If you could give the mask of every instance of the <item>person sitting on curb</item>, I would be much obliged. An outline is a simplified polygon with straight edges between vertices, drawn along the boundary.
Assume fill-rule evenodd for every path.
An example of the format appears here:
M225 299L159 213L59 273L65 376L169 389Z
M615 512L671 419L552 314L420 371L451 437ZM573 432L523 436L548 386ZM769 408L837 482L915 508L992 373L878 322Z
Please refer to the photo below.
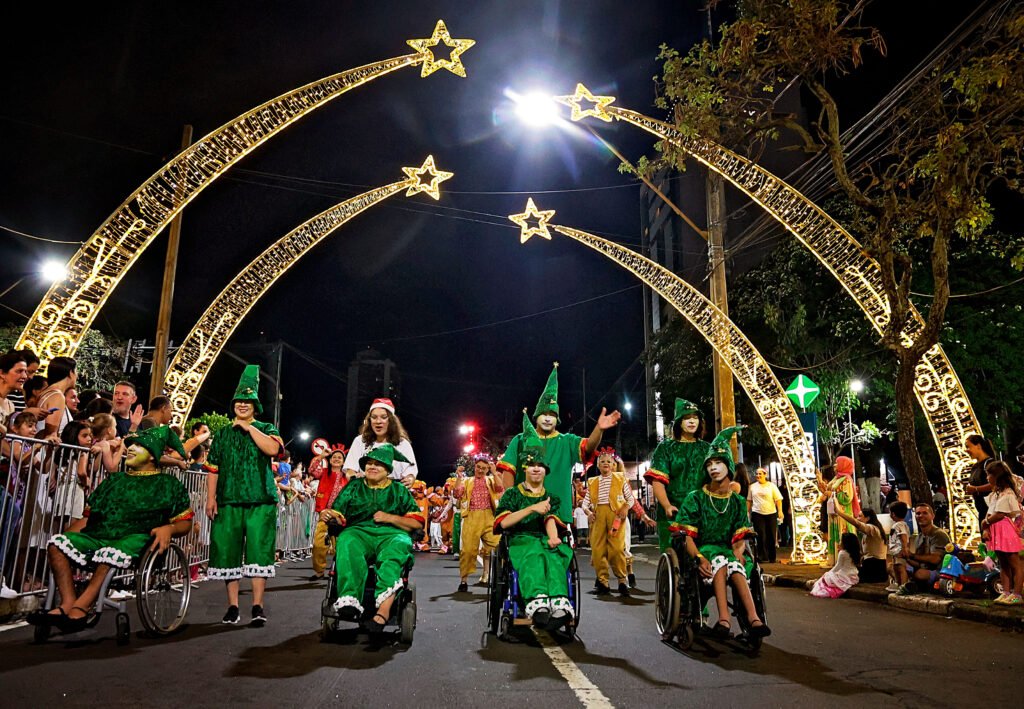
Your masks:
M937 578L950 539L946 531L934 525L934 511L930 503L919 503L913 507L918 533L905 560L911 579L898 590L899 595L909 595L915 592L915 587L931 589Z
M73 523L66 532L53 536L48 543L49 561L61 599L60 605L50 611L38 610L29 615L28 622L35 625L54 625L64 633L80 632L88 626L90 610L95 603L105 578L112 568L128 569L152 541L159 553L167 548L172 537L185 535L191 530L194 516L187 490L178 479L157 469L156 464L168 445L184 455L180 439L166 425L139 432L128 438L127 472L108 476L89 497L84 518ZM84 566L95 562L96 568L85 590L76 594L72 565Z
M375 615L365 624L371 632L380 632L387 623L395 595L402 587L402 570L413 558L413 544L410 533L423 528L424 519L413 496L404 485L389 478L395 462L410 462L390 442L371 447L359 461L364 476L348 482L332 506L321 513L320 520L328 524L332 519L345 527L336 539L337 600L334 605L340 619L356 623L363 614L362 600L370 561L376 560Z

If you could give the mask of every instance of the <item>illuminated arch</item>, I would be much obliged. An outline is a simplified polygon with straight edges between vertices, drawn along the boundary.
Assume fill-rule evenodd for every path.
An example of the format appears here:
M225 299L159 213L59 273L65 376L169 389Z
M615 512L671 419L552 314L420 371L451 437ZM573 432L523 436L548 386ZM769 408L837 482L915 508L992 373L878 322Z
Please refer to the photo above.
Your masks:
M793 561L802 563L819 560L825 555L825 541L819 533L820 506L816 504L819 495L812 455L797 415L781 384L756 349L727 315L687 282L663 266L620 245L585 232L547 223L556 213L552 210L538 211L531 197L525 213L509 216L521 229L521 242L535 235L550 239L549 228L584 244L604 255L635 275L673 306L709 343L722 357L752 401L771 439L782 466L790 496L794 534Z
M93 234L67 265L67 278L53 285L38 306L19 339L17 347L33 349L45 363L56 356L74 354L84 334L119 281L165 225L198 194L234 164L288 126L341 94L403 67L422 65L421 77L443 68L464 77L466 73L459 56L475 43L472 39L451 39L442 20L438 21L431 38L407 41L417 52L350 69L304 86L268 101L217 129L183 151L133 192ZM432 48L442 43L451 49L450 58L435 59Z
M726 179L760 205L786 228L828 268L866 314L876 330L881 334L890 318L890 308L884 293L878 263L864 253L863 247L829 215L787 183L754 163L705 138L685 136L673 126L636 112L611 106L614 97L593 95L579 83L574 95L555 98L572 108L572 121L591 116L607 121L617 119L634 125L674 145ZM972 501L965 490L973 460L968 457L963 447L965 436L982 431L965 392L941 345L936 343L924 356L916 369L915 392L939 450L950 501L951 534L961 545L977 540L977 517ZM914 342L924 324L919 312L911 305L911 317L901 335L905 342Z
M184 426L197 394L211 367L241 320L280 277L315 246L353 217L404 189L407 197L424 191L435 199L439 198L438 184L451 177L453 173L436 171L433 156L428 156L421 168L403 167L408 179L380 187L344 201L306 221L275 242L244 268L214 300L182 343L168 367L165 379L165 390L171 402L174 423ZM426 183L420 179L425 175L431 175Z

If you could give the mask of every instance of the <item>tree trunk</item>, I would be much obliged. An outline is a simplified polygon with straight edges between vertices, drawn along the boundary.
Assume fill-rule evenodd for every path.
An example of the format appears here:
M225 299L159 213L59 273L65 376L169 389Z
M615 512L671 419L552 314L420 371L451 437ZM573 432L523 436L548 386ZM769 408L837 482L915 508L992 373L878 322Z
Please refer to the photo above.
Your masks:
M918 360L911 360L904 351L904 357L900 360L897 372L895 391L897 414L897 424L898 442L905 473L910 484L912 498L915 503L924 502L931 503L932 495L930 483L917 447L915 417L916 413L914 392L915 370Z

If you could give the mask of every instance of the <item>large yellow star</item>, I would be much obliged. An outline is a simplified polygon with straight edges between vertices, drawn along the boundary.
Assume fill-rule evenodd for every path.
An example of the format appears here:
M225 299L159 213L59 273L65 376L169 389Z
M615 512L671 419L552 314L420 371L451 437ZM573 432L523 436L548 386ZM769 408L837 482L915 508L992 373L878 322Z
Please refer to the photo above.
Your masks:
M574 95L564 96L555 96L554 100L572 108L571 120L575 122L590 115L607 122L612 121L612 116L607 112L606 107L615 101L615 97L609 96L595 96L582 84L578 82ZM585 101L594 104L589 108L582 108L581 103Z
M421 167L402 167L403 171L411 181L405 196L412 196L423 191L436 200L439 200L439 191L438 184L452 177L454 173L436 170L433 156L429 155ZM430 176L429 182L422 179L425 174Z
M534 234L551 241L551 235L548 230L547 222L555 215L555 210L538 210L531 196L527 203L526 211L518 214L509 215L509 219L521 227L521 243L526 243ZM530 226L530 220L535 218L537 222L535 226Z
M467 74L459 56L475 44L475 40L469 39L454 39L450 36L443 20L438 20L431 38L407 40L407 43L419 52L423 58L421 77L425 77L438 70L444 68L459 76L465 78ZM440 42L451 49L450 57L446 59L435 59L434 54L431 48L437 46Z

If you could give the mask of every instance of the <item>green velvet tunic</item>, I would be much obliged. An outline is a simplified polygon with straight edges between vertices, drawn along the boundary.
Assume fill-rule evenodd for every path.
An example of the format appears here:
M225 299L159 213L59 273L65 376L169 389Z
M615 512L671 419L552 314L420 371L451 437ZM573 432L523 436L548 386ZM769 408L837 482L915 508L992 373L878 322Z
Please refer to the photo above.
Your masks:
M88 502L88 519L86 530L90 536L102 539L116 539L130 534L149 533L153 528L186 518L191 515L191 505L188 493L183 484L175 477L157 471L140 473L130 472L110 474L90 496Z
M700 440L689 442L666 439L659 443L652 455L650 468L644 478L650 481L656 480L665 484L667 496L670 503L677 508L690 493L701 488L706 480L704 465L705 459L710 449L710 443ZM657 512L657 520L666 519L664 511L659 505Z
M572 520L572 471L575 464L581 462L585 443L585 439L573 434L558 433L553 436L545 438L541 436L541 445L543 452L543 459L549 467L549 473L545 479L545 487L555 493L559 502L557 506L553 504L552 508L557 511L559 519ZM517 468L523 438L523 434L517 434L510 442L498 467L502 470L514 472L516 485L524 481L524 473Z
M272 457L261 452L249 433L229 426L218 431L211 446L206 465L207 470L218 475L216 493L218 505L233 504L277 504L278 498L272 467ZM272 424L253 420L251 425L266 435L280 437L279 431Z
M699 550L709 561L718 556L723 556L729 561L736 561L732 548L733 543L753 533L748 516L746 501L743 496L730 492L726 495L712 494L706 486L692 492L684 499L672 524L672 530L684 533L693 538Z
M343 515L346 528L361 526L379 526L373 519L374 514L379 511L400 516L420 516L419 507L409 490L402 484L392 484L388 478L383 487L372 488L363 477L352 481L342 489L331 508Z

